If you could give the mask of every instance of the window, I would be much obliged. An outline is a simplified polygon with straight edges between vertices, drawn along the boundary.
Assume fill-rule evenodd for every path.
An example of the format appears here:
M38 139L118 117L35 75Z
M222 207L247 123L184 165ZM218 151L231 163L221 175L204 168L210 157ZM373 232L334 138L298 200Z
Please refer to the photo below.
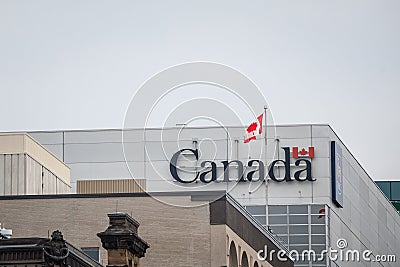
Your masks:
M289 224L293 225L294 224L308 224L308 216L306 215L290 215L289 218Z
M400 211L400 202L392 202L392 203L397 210Z
M269 219L269 224L272 225L280 225L287 224L287 217L286 215L284 216L270 216Z
M328 221L327 217L329 213L328 207L324 205L312 205L272 205L268 206L268 220L269 226L276 235L281 239L285 241L284 243L288 248L290 250L296 250L299 252L306 250L314 249L317 256L327 247L327 229L326 225ZM306 266L327 266L325 261L316 262L311 264L307 261L300 261L295 262L295 267Z
M390 200L398 200L396 201L400 200L400 182L391 182L391 196Z
M88 247L84 248L81 248L82 251L91 258L96 261L99 262L99 248L97 247Z
M253 215L265 215L266 213L266 207L265 205L261 205L259 206L247 206L245 207L248 212Z
M253 217L257 220L263 225L267 224L266 223L266 216L264 215L254 215Z
M266 224L266 206L264 205L255 205L253 206L245 206L245 209L257 220L263 225L265 226Z
M268 208L269 210L269 214L287 214L287 208L286 204L285 206L281 205L283 206L269 206Z
M308 214L308 207L305 205L291 205L293 206L289 206L289 213L292 214Z
M388 199L392 199L391 197L390 182L386 181L382 182L378 182L378 180L376 183L381 190L386 196Z
M271 226L271 229L274 233L279 234L287 234L288 232L288 227L286 226Z
M308 234L308 225L290 225L289 228L289 233L292 234Z

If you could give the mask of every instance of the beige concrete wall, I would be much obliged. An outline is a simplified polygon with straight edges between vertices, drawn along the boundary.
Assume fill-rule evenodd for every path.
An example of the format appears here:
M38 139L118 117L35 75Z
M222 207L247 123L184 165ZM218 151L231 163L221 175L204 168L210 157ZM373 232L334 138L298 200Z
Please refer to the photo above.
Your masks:
M101 247L100 239L95 234L104 230L108 227L107 213L112 213L116 211L128 213L141 224L139 228L139 235L151 246L146 253L146 257L141 259L141 267L168 266L200 266L204 267L211 266L211 254L209 204L194 208L185 208L170 206L149 197L125 197L113 198L68 198L0 200L0 204L2 216L1 221L8 228L13 230L14 237L46 237L54 230L58 229L62 231L66 239L77 247ZM190 197L161 197L161 201L167 198L169 202L179 202L185 205L190 205ZM101 249L101 264L107 264L107 257L105 251Z
M77 180L77 194L91 194L112 193L138 193L146 191L146 179L113 179L111 180Z
M63 194L70 193L71 189L70 185L66 183L56 176L44 166L25 153L19 154L0 154L0 195L17 195Z
M28 135L24 133L2 133L0 136L0 154L26 154L28 155L45 167L56 176L60 178L63 182L69 185L70 183L70 171L69 167L51 153Z

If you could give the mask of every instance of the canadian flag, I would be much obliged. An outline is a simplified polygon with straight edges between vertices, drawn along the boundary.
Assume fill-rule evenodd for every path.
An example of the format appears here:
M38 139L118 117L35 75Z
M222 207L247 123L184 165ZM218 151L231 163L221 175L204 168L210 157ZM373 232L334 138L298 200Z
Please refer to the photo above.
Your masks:
M300 151L298 147L293 147L292 150L292 154L293 158L300 158L307 157L311 159L314 158L314 147L309 147L307 151L305 148L302 148Z
M262 128L263 114L262 114L257 117L257 121L252 123L247 127L246 132L244 138L244 143L248 143L252 140L256 140L257 139L257 135L261 135L263 130Z

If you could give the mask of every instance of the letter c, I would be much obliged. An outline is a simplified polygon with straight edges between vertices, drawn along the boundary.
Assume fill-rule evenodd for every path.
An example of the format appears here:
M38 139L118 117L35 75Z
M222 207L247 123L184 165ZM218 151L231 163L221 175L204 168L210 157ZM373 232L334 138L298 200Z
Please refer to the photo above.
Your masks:
M192 150L194 149L182 149L178 151L172 156L172 157L170 161L170 172L174 179L179 182L184 183L191 183L197 180L199 174L197 173L195 178L193 180L189 181L182 180L178 175L176 165L177 167L177 162L179 157L181 153L185 151L189 151L194 154L194 155L197 161L198 159L198 149Z

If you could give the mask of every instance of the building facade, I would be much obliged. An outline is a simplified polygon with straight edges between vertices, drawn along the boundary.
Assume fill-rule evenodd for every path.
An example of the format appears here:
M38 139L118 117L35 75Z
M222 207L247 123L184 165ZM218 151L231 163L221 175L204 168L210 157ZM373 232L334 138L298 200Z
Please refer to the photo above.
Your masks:
M400 218L398 213L333 130L327 125L283 125L273 127L268 126L266 136L247 143L243 142L244 127L215 127L148 129L37 132L29 133L37 140L61 159L71 168L72 187L76 188L76 181L82 179L104 179L137 178L146 180L146 191L150 194L157 192L226 191L260 222L279 236L281 242L290 250L302 251L307 250L314 251L318 259L303 260L297 260L295 266L398 266L396 262L377 261L380 255L396 255L400 250ZM323 255L325 250L338 249L339 241L344 241L346 246L341 250L372 251L372 261L351 261L331 259ZM175 205L173 198L169 204ZM172 163L175 154L177 160Z

